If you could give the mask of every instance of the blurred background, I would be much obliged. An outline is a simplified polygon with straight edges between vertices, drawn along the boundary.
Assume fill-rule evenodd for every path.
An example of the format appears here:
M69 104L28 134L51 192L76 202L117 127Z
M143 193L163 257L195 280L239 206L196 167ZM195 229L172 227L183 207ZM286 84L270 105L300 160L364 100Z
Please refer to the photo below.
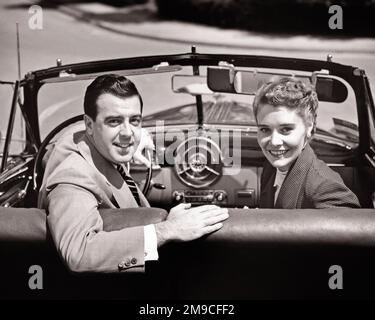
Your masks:
M61 59L63 64L134 56L168 54L190 52L192 44L197 47L197 52L206 53L225 53L281 56L312 59L326 59L328 54L332 54L334 62L355 66L364 69L369 77L373 95L375 91L375 31L372 20L375 16L375 0L190 0L120 0L116 1L60 0L2 0L0 4L0 81L13 81L30 71L55 66L57 57ZM0 85L0 96L2 116L0 120L0 128L2 139L6 133L13 88L9 85ZM39 110L42 117L47 118L53 116L61 106L48 103L45 110ZM17 22L19 27L20 36L20 71L18 67L16 31ZM340 11L329 12L331 5L340 5ZM76 99L67 92L67 99ZM340 27L332 29L332 23Z

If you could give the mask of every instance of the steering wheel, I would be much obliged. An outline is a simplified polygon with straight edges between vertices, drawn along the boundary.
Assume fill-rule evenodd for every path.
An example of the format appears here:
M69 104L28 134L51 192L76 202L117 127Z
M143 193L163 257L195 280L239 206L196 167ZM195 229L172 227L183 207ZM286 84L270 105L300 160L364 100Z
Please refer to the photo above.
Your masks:
M83 121L84 115L82 114L77 116L70 118L66 120L54 128L47 136L41 144L35 158L33 169L33 189L34 191L39 189L42 183L44 173L44 169L42 163L43 158L47 151L47 147L51 142L53 138L63 130L69 126L80 121ZM150 188L153 170L152 166L151 164L147 171L146 176L145 183L143 187L142 193L146 196ZM146 152L146 156L152 164L151 154L150 152Z

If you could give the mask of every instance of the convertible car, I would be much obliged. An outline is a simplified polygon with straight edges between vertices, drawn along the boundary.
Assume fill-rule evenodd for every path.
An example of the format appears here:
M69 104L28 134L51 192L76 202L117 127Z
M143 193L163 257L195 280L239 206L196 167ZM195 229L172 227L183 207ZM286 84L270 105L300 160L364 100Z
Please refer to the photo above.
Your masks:
M6 136L1 140L2 148L0 182L0 250L1 298L17 298L44 299L49 298L200 299L375 298L375 212L374 208L375 176L375 109L368 78L362 69L333 62L331 55L324 61L262 56L197 53L194 47L190 53L171 55L147 56L64 65L59 58L56 66L28 73L21 81L0 83L12 92ZM142 126L154 141L155 150L145 153L151 165L132 163L130 169L153 208L106 210L101 212L106 231L163 221L171 207L181 202L188 202L194 205L213 204L229 208L230 217L221 230L202 239L188 243L173 243L161 248L159 262L147 262L145 274L125 273L106 274L70 272L59 257L49 234L44 210L37 209L37 200L46 161L57 140L63 135L83 128L83 99L85 88L97 76L106 73L115 73L127 76L137 85L144 102ZM283 76L296 77L315 86L319 100L317 130L311 144L319 158L340 174L346 185L358 196L362 209L315 209L297 210L259 209L260 179L265 159L257 143L252 104L256 90L265 82ZM41 271L43 282L34 286L35 269Z

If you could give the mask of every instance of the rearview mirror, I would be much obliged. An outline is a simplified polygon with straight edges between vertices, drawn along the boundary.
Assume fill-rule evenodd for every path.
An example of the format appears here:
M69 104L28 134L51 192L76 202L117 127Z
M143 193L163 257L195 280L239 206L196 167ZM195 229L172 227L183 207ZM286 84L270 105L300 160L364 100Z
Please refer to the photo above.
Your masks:
M281 77L295 77L307 84L312 82L311 79L311 75L295 75L292 73L279 72L281 73L252 70L236 70L231 67L209 67L207 70L207 84L209 89L215 92L222 92L255 95L258 89L264 84L275 80ZM345 84L338 79L329 77L326 75L318 75L316 78L316 83L315 87L317 92L318 98L321 101L340 103L346 101L348 94L348 90Z
M210 90L207 84L207 80L206 76L188 75L172 75L172 88L173 92L178 93L187 93L193 95L213 94L213 91Z
M212 91L219 92L236 93L234 85L234 69L231 67L207 67L207 85Z

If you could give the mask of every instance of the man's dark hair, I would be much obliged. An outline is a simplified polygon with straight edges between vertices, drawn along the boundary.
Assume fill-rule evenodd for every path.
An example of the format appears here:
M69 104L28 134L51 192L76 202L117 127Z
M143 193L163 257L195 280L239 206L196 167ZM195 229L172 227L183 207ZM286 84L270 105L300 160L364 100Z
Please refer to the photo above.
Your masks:
M138 96L141 106L141 113L143 108L143 102L141 97L136 87L133 82L126 78L126 77L114 74L108 74L99 76L87 87L84 99L84 113L95 121L98 112L97 109L97 100L99 96L103 94L108 93L120 98L127 98L135 96Z

